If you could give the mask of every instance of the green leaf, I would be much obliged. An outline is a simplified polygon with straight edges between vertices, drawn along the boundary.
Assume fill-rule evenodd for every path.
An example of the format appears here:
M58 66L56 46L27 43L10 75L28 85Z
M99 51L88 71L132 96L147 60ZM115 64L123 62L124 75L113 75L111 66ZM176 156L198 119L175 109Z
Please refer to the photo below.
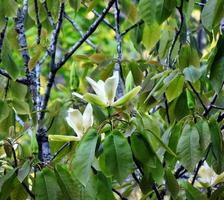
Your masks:
M25 161L21 168L18 170L18 174L17 176L18 180L22 183L29 174L31 169L31 164L30 160L26 160L28 161Z
M143 35L142 41L144 46L145 46L148 51L151 51L152 49L156 44L159 41L161 33L161 27L156 23L154 23L150 25L146 25L144 26Z
M154 2L158 3L157 4L157 11L156 15L158 23L160 24L166 20L171 14L174 10L176 5L176 0L159 0Z
M163 179L163 175L164 173L162 164L159 159L157 155L154 151L147 139L147 138L146 134L142 133L144 134L132 134L131 139L131 146L133 153L135 157L141 164L142 165L145 172L151 174L152 177L159 185Z
M53 199L58 200L62 198L62 194L60 189L57 183L56 178L53 171L52 172L49 168L45 168L41 171L37 172L35 182L35 199L40 200L51 200Z
M189 81L193 83L194 83L200 79L202 75L202 71L201 71L199 67L199 69L192 66L185 68L183 71L185 78L185 80Z
M163 148L171 155L175 157L177 157L177 155L167 146L157 134L150 130L146 130L148 131L152 134Z
M139 14L140 16L145 22L148 26L150 26L155 23L156 19L156 4L154 0L140 0L138 7Z
M222 149L223 151L222 135L220 128L214 116L210 119L209 124L209 125L211 136L212 148L212 152L213 152L215 156L218 161L221 161Z
M207 121L205 120L201 120L196 123L196 127L197 127L200 138L200 145L203 153L204 152L205 152L211 141L211 135L209 126Z
M98 136L96 131L92 129L90 129L84 136L76 150L75 156L74 157L72 161L72 166L73 172L74 174L81 183L85 186L88 181L90 175L91 167L92 164L94 159L96 146Z
M212 86L216 93L218 93L220 90L222 86L222 84L224 80L223 69L224 71L224 58L222 58L220 59L215 61L211 67L210 74L210 78L212 85Z
M112 102L112 106L117 107L123 105L127 102L129 101L137 95L141 89L141 86L138 86L134 88L122 97L113 103Z
M80 7L80 0L69 0L69 2L70 6L75 10L76 13L79 9Z
M179 61L178 65L180 69L183 69L192 65L192 66L197 67L201 66L200 65L200 61L197 50L190 45L186 44L184 45L183 45L180 51L179 57Z
M62 192L63 192L64 198L68 200L75 200L80 199L81 193L81 189L82 185L76 180L72 176L66 168L60 165L57 165L55 168L55 173L57 181L60 187Z
M207 197L200 191L194 187L189 183L188 182L184 182L180 185L185 189L187 199L192 200L207 200Z
M26 96L28 88L28 87L24 85L17 82L11 81L10 84L10 90L9 90L12 97L12 98L16 98L22 100L24 100Z
M16 17L17 15L18 3L14 0L0 0L0 18L2 17ZM5 18L1 18L3 19Z
M80 139L78 137L69 135L48 135L49 140L51 141L64 142L79 141Z
M8 117L9 113L9 109L8 104L4 101L0 100L0 122L1 122Z
M179 192L179 186L177 181L175 177L169 169L168 169L166 170L165 171L165 175L166 185L168 189L169 193L170 192L173 199L177 199L176 198Z
M203 26L209 31L212 31L213 28L215 28L215 26L218 26L223 15L223 6L224 4L223 0L208 0L208 1L204 7L201 15L202 21Z
M185 168L191 172L193 172L194 168L201 158L201 154L199 140L199 134L196 128L196 127L188 125L185 125L182 131L182 134L179 140L177 147L177 151L180 161Z
M165 92L167 100L169 101L167 102L170 102L181 95L183 89L184 83L184 77L181 75L179 75L171 81L168 86Z
M23 115L27 114L30 114L30 111L29 104L22 100L18 99L13 99L12 102L12 104L18 115L19 114Z
M16 169L14 169L6 173L6 175L2 176L0 179L0 198L1 200L5 200L8 199L9 196L11 192L16 186L19 182L17 178L16 177Z
M12 49L11 52L7 45L9 44L5 43L7 44L4 43L3 47L2 58L2 64L3 66L9 74L12 79L12 80L16 80L16 79L19 74L19 69L14 60L12 57Z
M114 131L105 138L103 145L103 152L101 156L100 157L100 165L102 169L105 173L106 175L111 176L115 179L122 183L125 178L133 171L133 165L132 154L131 149L126 138L118 131Z

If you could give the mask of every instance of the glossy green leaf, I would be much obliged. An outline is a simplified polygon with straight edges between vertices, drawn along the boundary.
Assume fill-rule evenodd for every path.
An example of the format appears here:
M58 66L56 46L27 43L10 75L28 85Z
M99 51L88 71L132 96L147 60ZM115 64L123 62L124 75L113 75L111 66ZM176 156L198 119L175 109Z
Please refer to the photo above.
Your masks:
M0 101L0 122L1 122L8 117L9 113L9 108L6 102L1 100Z
M177 146L177 153L179 157L181 163L185 168L191 172L193 172L194 168L201 158L201 153L200 149L199 136L198 130L195 127L188 124L186 125L185 125L182 131L182 133Z
M219 25L222 16L223 8L224 10L223 4L223 0L208 0L208 1L204 7L202 13L202 23L205 28L209 31L213 31L212 30L215 26Z
M185 68L183 71L185 78L185 80L189 81L193 83L194 83L200 79L202 75L202 71L201 73L200 68L199 69L192 66Z
M81 195L81 187L82 189L81 183L80 183L72 177L71 173L63 166L59 165L58 164L55 168L55 173L58 184L60 187L62 192L65 199L71 200L75 200L80 199Z
M15 109L17 114L25 115L26 114L30 114L30 111L29 104L24 101L23 101L19 99L13 99L12 102L13 108Z
M80 6L80 0L69 0L69 3L72 8L77 12L79 10Z
M2 176L0 179L0 199L3 200L7 200L9 196L12 191L19 183L18 179L16 177L16 169L14 169L6 173L6 175Z
M95 154L96 145L98 137L97 133L95 130L91 129L85 134L76 150L75 155L72 161L72 170L74 174L81 183L85 186L90 176L91 166L93 162Z
M176 199L177 196L179 191L179 185L175 177L169 169L168 169L165 171L165 175L166 185L169 191L170 192L173 199Z
M62 198L62 194L60 189L57 183L56 178L53 171L48 168L45 168L41 171L37 172L35 182L35 196L37 200L49 200L53 199L58 200Z
M169 101L167 102L170 102L179 96L182 92L184 84L184 77L181 75L179 75L171 81L167 88L166 92L165 92L167 100Z
M106 175L111 176L115 179L122 183L123 181L128 175L130 173L133 171L133 163L131 149L126 138L118 131L115 131L111 133L105 138L103 145L103 152L101 156L100 157L100 165L103 171Z

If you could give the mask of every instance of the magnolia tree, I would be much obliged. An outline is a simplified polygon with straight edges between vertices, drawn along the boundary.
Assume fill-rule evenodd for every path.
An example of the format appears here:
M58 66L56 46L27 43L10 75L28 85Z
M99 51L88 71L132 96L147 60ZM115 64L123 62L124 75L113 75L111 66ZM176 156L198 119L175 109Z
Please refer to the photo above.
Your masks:
M67 199L71 200L152 199L224 200L224 145L222 136L224 112L224 94L223 90L224 76L224 36L224 0L218 0L106 0L0 0L0 200L23 200L27 199L48 200Z

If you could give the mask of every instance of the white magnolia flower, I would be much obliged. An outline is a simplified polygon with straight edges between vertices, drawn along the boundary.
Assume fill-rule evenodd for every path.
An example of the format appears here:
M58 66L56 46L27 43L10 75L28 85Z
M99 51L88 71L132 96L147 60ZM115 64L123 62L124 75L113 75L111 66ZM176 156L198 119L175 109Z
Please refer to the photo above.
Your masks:
M119 81L119 73L117 72L115 72L113 76L105 80L105 82L101 80L100 80L97 82L92 79L89 77L86 78L88 82L92 87L94 91L96 94L87 93L84 95L83 96L77 93L73 92L73 96L74 95L85 100L94 104L96 104L103 107L114 106L114 107L119 106L124 104L131 99L137 95L137 94L141 89L140 85L134 88L118 100L114 101L116 94L117 89Z
M212 186L213 186L219 183L224 182L224 172L219 175L215 173L215 171L210 167L209 166L206 161L200 169L198 173L199 178L198 181L209 185Z
M85 109L83 115L81 113L78 109L69 108L68 113L68 117L67 115L66 120L69 125L76 133L78 138L81 139L83 135L88 129L89 128L93 125L93 110L91 104L88 104Z
M77 136L59 135L50 135L48 136L51 141L59 141L64 142L77 141L81 140L81 139L83 135L93 124L93 110L91 104L88 104L85 109L82 115L78 109L69 108L67 118L66 116L66 120L70 127L76 132Z

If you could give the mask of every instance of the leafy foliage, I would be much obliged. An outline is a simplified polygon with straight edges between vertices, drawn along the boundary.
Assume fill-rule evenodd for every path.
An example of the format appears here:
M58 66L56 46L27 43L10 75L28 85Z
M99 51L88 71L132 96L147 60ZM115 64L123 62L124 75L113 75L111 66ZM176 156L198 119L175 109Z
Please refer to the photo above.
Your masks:
M136 1L120 0L109 0L105 1L95 0L0 0L0 199L23 200L27 199L48 200L67 199L71 200L158 199L199 199L222 200L224 195L223 123L224 115L223 87L224 79L224 56L223 52L224 38L224 0L197 1L191 0L142 0Z

